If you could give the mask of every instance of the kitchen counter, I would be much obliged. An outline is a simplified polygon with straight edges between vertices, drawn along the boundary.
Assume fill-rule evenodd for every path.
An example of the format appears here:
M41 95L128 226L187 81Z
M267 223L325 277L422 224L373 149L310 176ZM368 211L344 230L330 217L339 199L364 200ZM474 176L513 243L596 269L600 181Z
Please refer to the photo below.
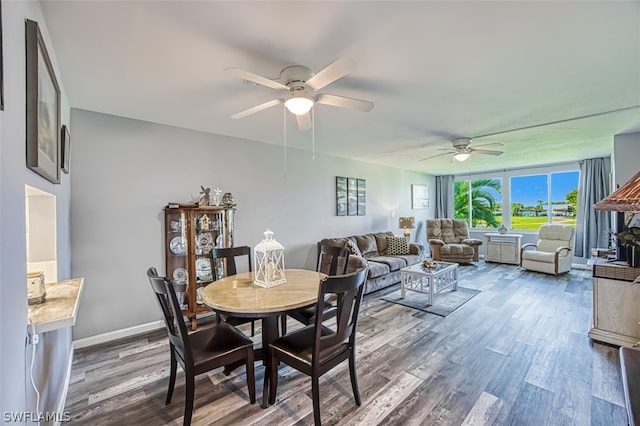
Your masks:
M28 306L29 317L35 327L35 333L41 333L51 331L75 325L79 302L82 293L84 282L84 278L73 279L46 284L46 301L41 304L34 304Z

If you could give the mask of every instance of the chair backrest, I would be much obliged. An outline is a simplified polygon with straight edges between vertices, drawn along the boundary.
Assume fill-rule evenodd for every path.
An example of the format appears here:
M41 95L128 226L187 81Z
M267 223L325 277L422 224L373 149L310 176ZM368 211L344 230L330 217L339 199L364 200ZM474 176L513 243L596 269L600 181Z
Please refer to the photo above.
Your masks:
M319 245L316 271L331 275L345 274L347 269L348 260L350 253L349 248L331 245L322 244Z
M164 277L159 277L156 268L152 267L147 270L147 275L163 316L164 323L168 333L170 342L175 348L177 352L185 363L193 364L193 357L188 338L188 334L187 330L176 294L172 282Z
M571 225L555 224L549 224L545 225L541 225L538 232L538 238L536 250L546 252L554 252L559 247L566 246L573 249L574 233L574 229Z
M226 261L226 276L235 275L237 272L236 258L240 256L247 256L248 271L252 271L251 256L251 250L249 246L238 246L240 247L222 248L215 248L210 251L213 274L213 279L216 280L223 278L219 272L217 261L222 260Z
M459 219L454 219L445 218L441 219L427 219L427 238L441 239L445 244L458 244L464 239L469 239L469 233L466 221Z
M330 327L333 333L322 335L323 323L331 320L328 315L317 315L315 319L315 339L313 349L313 362L318 362L324 354L331 352L348 340L351 345L355 344L356 328L360 306L364 291L364 287L367 279L368 267L347 275L328 276L321 281L319 287L318 301L316 305L316 312L321 312L325 309L324 302L328 296L335 295L336 303L331 309L336 310L335 327Z

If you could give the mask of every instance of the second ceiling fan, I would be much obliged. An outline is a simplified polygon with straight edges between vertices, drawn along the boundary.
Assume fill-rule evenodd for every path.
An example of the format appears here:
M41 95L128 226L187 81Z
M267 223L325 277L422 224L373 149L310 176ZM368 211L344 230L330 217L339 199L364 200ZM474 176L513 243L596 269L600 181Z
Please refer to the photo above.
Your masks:
M281 92L282 96L232 115L231 119L239 119L280 104L284 103L288 110L295 115L300 130L307 130L311 128L312 124L310 112L316 103L366 112L370 111L374 106L373 102L325 93L315 93L319 90L355 70L357 64L346 58L342 58L335 61L314 75L309 68L297 65L284 68L281 72L279 80L274 80L237 68L230 68L226 70L234 73L241 78Z
M448 152L427 157L419 160L419 161L423 161L441 156L453 154L453 159L460 162L467 160L473 152L474 153L497 156L504 154L502 151L491 150L474 148L470 146L473 139L464 137L466 138L458 138L451 141L452 145L452 149L446 148ZM502 143L489 143L487 144L477 145L478 147L497 146L502 146Z

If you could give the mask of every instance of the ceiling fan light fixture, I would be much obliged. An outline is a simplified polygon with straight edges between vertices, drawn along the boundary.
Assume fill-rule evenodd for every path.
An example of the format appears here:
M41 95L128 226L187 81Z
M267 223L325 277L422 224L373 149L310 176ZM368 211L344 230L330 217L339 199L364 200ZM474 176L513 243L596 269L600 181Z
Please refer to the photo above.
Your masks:
M309 112L312 107L313 107L314 103L313 99L309 95L305 93L294 93L285 101L285 105L290 112L295 115L303 115Z
M470 155L470 153L466 152L456 152L453 157L457 161L462 162L468 159Z

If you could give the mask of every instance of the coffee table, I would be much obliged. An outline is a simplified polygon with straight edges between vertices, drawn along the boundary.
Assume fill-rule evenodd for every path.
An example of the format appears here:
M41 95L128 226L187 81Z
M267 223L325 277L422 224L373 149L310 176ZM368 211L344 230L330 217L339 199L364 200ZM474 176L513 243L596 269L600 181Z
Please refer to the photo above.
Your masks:
M453 291L457 291L458 283L458 263L444 262L437 262L437 267L433 268L426 268L420 263L401 269L401 299L405 299L406 291L409 290L428 294L428 305L433 304L433 295L445 289L452 287Z

